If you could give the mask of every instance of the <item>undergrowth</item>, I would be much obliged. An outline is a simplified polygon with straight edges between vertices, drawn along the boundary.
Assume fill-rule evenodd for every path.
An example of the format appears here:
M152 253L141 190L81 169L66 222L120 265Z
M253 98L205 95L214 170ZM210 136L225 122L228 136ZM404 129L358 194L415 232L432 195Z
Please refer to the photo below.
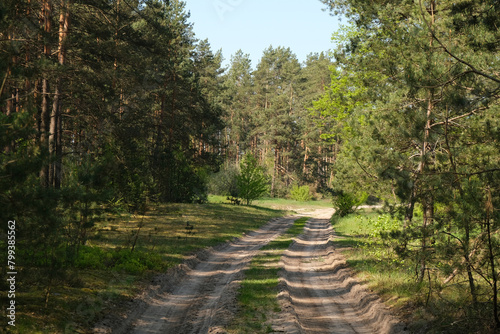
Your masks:
M397 240L391 238L394 232L403 229L403 223L387 214L381 214L374 212L362 212L341 217L335 214L332 218L333 227L337 236L334 241L336 247L345 255L347 263L356 273L359 280L365 283L384 300L389 307L407 323L412 333L497 333L486 320L490 312L488 303L483 303L475 309L470 307L471 303L467 290L467 278L459 277L450 283L446 282L446 277L441 269L448 264L443 260L430 264L427 272L426 279L421 283L417 283L417 268L419 264L416 259L409 256L399 256L397 250L399 244ZM486 291L487 287L478 284L478 291Z
M72 254L71 261L65 257L66 251L61 248L59 260L60 266L52 268L18 266L18 274L16 284L16 327L10 329L11 333L51 333L87 333L103 314L111 309L115 310L132 298L147 284L152 276L180 263L197 251L240 236L244 233L258 228L270 219L285 215L289 212L266 208L217 204L175 204L161 205L150 210L144 215L121 214L108 215L104 220L97 222L95 227L89 233L86 244L79 247L77 255ZM0 292L0 303L5 306L8 301L5 286ZM188 222L193 229L185 229Z

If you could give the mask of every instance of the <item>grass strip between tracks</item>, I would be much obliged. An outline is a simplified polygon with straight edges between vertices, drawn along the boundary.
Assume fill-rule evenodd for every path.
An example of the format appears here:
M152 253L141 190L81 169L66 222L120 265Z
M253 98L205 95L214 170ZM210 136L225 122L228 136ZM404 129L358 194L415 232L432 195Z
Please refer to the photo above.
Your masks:
M304 217L296 220L293 226L288 229L286 233L271 242L262 248L259 254L251 262L249 267L245 272L245 278L242 282L238 297L239 306L239 310L232 324L228 327L228 332L232 334L243 333L255 333L255 334L272 332L271 325L267 323L270 314L276 313L280 311L280 307L277 300L279 276L279 261L284 251L287 250L293 241L293 238L301 234L306 223L310 218Z

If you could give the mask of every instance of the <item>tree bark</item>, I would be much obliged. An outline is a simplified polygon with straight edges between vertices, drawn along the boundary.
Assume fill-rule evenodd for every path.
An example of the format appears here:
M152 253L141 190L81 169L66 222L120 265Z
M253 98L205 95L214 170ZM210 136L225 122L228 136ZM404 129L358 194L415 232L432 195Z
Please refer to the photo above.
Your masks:
M430 191L422 198L423 214L422 237L421 245L420 268L418 278L419 283L423 282L427 268L429 226L431 225L433 220L434 202ZM427 102L426 121L421 151L421 161L419 165L417 176L418 177L423 175L427 168L427 156L430 137L430 132L432 125L432 120L434 108L434 93L431 87L430 89ZM429 12L432 18L430 23L434 25L436 5L433 0L430 4ZM413 212L414 201L416 200L416 196L412 196L413 200L410 204ZM431 37L430 44L431 48L433 44L433 39ZM424 193L426 189L419 189Z
M55 83L55 88L50 121L49 148L49 154L51 158L51 163L49 171L49 185L59 188L61 184L62 147L59 147L62 143L60 136L63 130L59 127L62 125L61 116L61 83L62 79L58 78ZM69 27L69 0L60 0L60 7L59 30L58 53L58 62L61 67L64 66L66 58L66 43Z
M40 142L42 149L46 149L49 141L50 122L49 105L49 83L45 74L42 80L42 98L40 116ZM51 20L52 8L50 0L44 0L42 6L42 18L43 30L45 34L49 34L51 31ZM42 186L47 187L49 186L49 164L44 164L40 173L40 178ZM51 55L51 48L49 43L44 41L44 57L49 58Z

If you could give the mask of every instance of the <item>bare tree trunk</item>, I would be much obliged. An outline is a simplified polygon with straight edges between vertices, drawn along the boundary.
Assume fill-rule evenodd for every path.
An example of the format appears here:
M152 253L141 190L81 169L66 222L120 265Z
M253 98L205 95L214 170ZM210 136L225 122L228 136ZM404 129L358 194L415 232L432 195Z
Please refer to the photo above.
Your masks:
M50 121L49 106L49 84L48 80L45 76L42 80L42 97L40 117L40 141L42 148L47 148L49 140ZM45 33L48 34L51 32L51 14L52 8L50 0L44 0L42 6L42 19ZM40 174L41 185L48 187L49 185L49 165L47 164L42 167ZM51 56L51 49L49 43L44 43L44 56L48 58Z
M418 282L421 283L425 276L425 271L427 270L428 246L429 227L432 223L433 219L433 214L434 208L433 199L430 191L422 200L423 212L422 239L421 244L420 267L418 278ZM430 137L430 133L434 108L434 91L430 90L427 102L426 123L424 131L424 136L421 151L421 161L418 170L418 176L422 176L427 167L427 156ZM434 16L436 8L436 4L433 0L430 4L429 12L432 17L431 21L434 25L435 18ZM411 210L413 211L414 203L416 199L415 192L418 188L415 188L412 195ZM431 36L430 43L431 48L433 44L433 39ZM420 191L425 191L425 189L420 189ZM418 187L417 183L414 187Z
M432 224L434 213L434 205L433 200L430 196L422 201L423 209L423 219L422 234L421 253L422 251L420 262L420 269L418 279L419 282L422 282L425 276L425 273L427 269L427 263L429 248L430 247L428 242L429 236L429 228Z
M49 167L49 173L48 182L50 186L55 186L55 171L56 159L55 154L57 147L56 148L58 130L57 126L59 115L60 84L60 80L57 79L55 85L55 89L53 101L52 110L50 117L49 136L49 154L51 161Z
M61 170L62 148L59 147L63 141L59 138L62 133L60 126L62 125L61 118L61 77L56 80L51 116L50 119L49 152L49 153L52 160L49 171L49 184L57 188L59 188L61 184ZM69 26L69 0L60 0L60 7L59 30L58 55L58 61L60 66L64 66L66 55L66 48L65 46L67 38Z
M428 236L428 231L433 219L433 200L430 193L422 199L423 213L422 238L421 244L420 267L418 278L418 282L421 283L425 276L427 258ZM429 142L433 108L434 108L433 99L434 94L431 91L429 94L427 110L427 118L421 152L421 161L418 170L418 175L421 176L427 168L427 160L426 162L427 149ZM413 196L413 201L409 204L413 206L415 201L415 196Z
M275 193L276 180L277 174L277 170L279 162L279 158L278 149L277 145L275 146L274 157L274 162L272 178L271 187L270 193L271 197L274 197Z
M305 147L304 155L303 166L303 175L305 176L307 173L307 161L309 157L308 154L309 149L306 144Z

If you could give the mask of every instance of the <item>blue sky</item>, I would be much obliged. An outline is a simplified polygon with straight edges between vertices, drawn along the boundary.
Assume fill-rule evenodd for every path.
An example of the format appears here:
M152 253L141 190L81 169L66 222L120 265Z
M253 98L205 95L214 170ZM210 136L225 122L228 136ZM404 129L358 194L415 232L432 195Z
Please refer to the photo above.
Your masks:
M322 10L325 6L318 0L185 0L187 9L191 12L190 20L194 25L194 31L198 39L208 39L214 51L221 49L225 58L224 66L228 64L231 56L239 49L249 54L252 61L252 66L255 68L261 57L264 50L271 45L275 47L281 46L290 48L297 56L300 62L305 61L308 53L326 51L333 48L331 40L332 33L338 29L339 19Z

